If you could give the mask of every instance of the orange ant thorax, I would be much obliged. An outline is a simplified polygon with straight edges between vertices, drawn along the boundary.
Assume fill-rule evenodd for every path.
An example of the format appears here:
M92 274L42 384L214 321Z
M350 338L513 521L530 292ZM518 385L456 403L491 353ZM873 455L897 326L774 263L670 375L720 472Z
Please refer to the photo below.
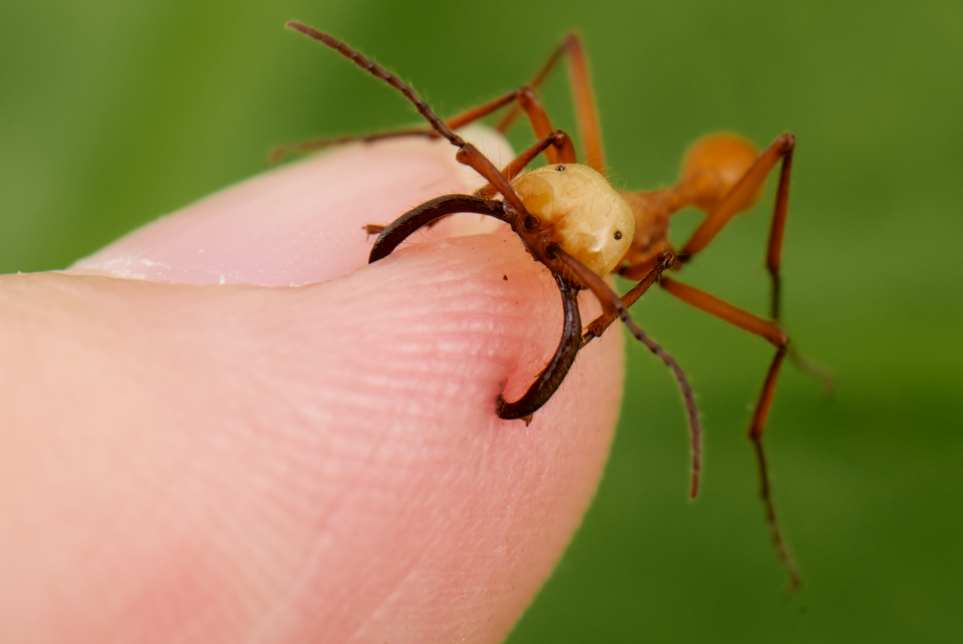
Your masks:
M630 248L625 257L625 264L632 267L645 266L647 271L649 266L662 251L674 250L668 238L669 218L677 209L671 199L672 195L670 189L639 192L621 192L623 197L631 207L635 218L635 234Z

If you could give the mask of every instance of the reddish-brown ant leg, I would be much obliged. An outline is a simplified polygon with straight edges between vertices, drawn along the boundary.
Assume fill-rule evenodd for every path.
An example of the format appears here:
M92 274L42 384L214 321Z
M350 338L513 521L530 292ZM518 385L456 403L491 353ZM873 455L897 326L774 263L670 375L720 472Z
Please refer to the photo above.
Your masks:
M779 558L786 569L790 579L788 589L791 593L799 588L801 581L799 572L789 551L779 525L772 500L766 459L761 438L762 430L766 422L775 388L775 384L782 361L787 351L787 346L778 349L766 377L754 414L750 435L756 453L760 477L760 493L764 501L767 522Z
M525 112L535 135L541 139L550 136L555 131L545 109L533 91L527 87L523 87L496 100L468 111L449 120L448 124L454 130L486 116L500 108L514 101L517 107ZM568 139L561 150L550 148L544 149L549 164L576 162L574 148Z
M759 317L692 286L686 285L665 277L660 284L668 292L682 301L760 337L765 339L778 349L767 373L753 416L748 435L754 446L761 480L760 492L765 508L767 520L778 555L789 575L791 589L797 588L800 582L798 570L788 550L776 517L762 441L762 436L774 396L778 374L789 343L789 337L776 323Z
M571 148L570 140L564 131L557 130L537 143L517 157L502 170L503 176L510 181L523 171L527 165L550 146L563 151ZM491 198L496 193L494 188L490 183L475 191L474 196L485 198ZM564 163L574 163L574 161L563 160Z
M771 319L778 321L781 313L781 279L780 275L781 257L788 203L791 172L795 137L787 133L777 138L756 160L718 206L710 213L692 236L679 256L680 266L707 246L718 233L734 215L745 208L745 204L751 201L774 166L782 157L782 163L767 246L766 263L771 279ZM788 354L798 367L821 382L824 391L830 396L834 388L834 378L830 372L802 356L793 348L789 348Z
M510 181L527 166L530 162L547 148L553 145L557 148L564 148L568 138L564 132L558 130L540 141L514 160L502 170L503 176ZM474 192L472 196L484 199L489 199L496 195L497 190L489 183ZM362 227L370 234L378 234L386 228L382 225L369 224ZM427 222L424 226L431 228L449 215L445 215ZM451 214L455 214L454 210Z
M586 159L585 163L605 176L606 170L601 136L589 74L587 61L578 34L569 34L552 54L529 85L533 90L537 90L560 59L563 54L568 54L570 78L575 105L575 110ZM518 115L519 109L514 106L496 127L501 132L507 132Z
M547 148L551 146L561 150L571 149L571 145L567 136L563 131L559 130L544 138L515 159L501 171L503 176L510 182L535 158ZM473 196L486 199L490 199L498 193L490 182L473 193ZM364 228L370 233L380 233L384 226L367 224ZM444 218L437 218L425 225L430 229Z
M701 426L694 394L685 373L673 357L656 342L647 336L634 322L623 304L621 299L608 285L604 280L559 247L553 246L550 251L569 268L585 286L593 292L607 313L614 313L622 320L633 336L661 360L673 372L682 393L689 421L692 446L692 464L690 498L695 498L698 493L701 469L702 450L701 435Z
M780 275L781 257L787 211L792 159L795 140L793 136L788 144L788 148L783 157L775 204L767 246L767 268L771 277L771 318L778 321L780 317L781 299L781 279Z
M539 137L549 136L553 129L552 125L545 109L531 89L523 87L483 105L468 110L445 121L449 130L456 130L487 116L508 104L514 102L523 109L528 117L534 133ZM411 129L370 135L347 136L315 140L276 148L271 154L270 161L275 163L288 153L314 151L328 146L354 142L368 143L383 139L410 136L424 136L435 138L442 136L436 129ZM553 149L545 151L548 164L576 162L574 148L569 140L565 149L558 151Z
M437 132L457 148L456 160L474 169L495 186L498 191L523 219L527 213L521 200L495 166L476 148L451 130L430 108L411 87L404 83L395 75L389 72L346 44L329 35L295 21L290 21L285 25L335 50L375 77L384 81L403 95L431 125ZM518 232L517 216L512 218L512 228Z
M775 322L764 319L749 312L734 306L712 295L694 287L681 283L665 276L661 281L661 286L674 296L687 303L753 334L762 337L775 346L780 347L788 344L789 339L785 332Z
M569 137L559 129L537 143L514 160L500 172L510 182L518 174L533 160L549 146L553 146L558 149L571 148L570 143L566 146ZM497 191L490 182L472 193L474 197L489 199L496 195ZM369 234L381 232L386 226L368 224L363 227ZM445 217L439 217L424 225L430 229Z
M780 136L761 154L715 209L711 212L695 231L679 255L680 265L704 249L730 220L753 200L763 182L779 160L783 161L775 203L767 250L767 265L772 281L772 298L771 307L773 319L778 319L779 315L781 249L787 211L792 155L796 138L788 133Z
M431 134L434 130L418 129L411 129L363 135L351 135L326 138L278 146L271 150L269 157L269 163L275 164L288 154L305 153L333 146L351 143L370 143L380 140L392 138L399 138L409 136L423 136Z
M674 254L666 251L653 261L648 273L629 291L621 297L623 308L629 308L659 279L663 272L672 266L675 260ZM583 338L583 346L595 338L600 337L605 330L616 320L619 314L615 311L608 311L601 314L589 324Z
M569 138L563 130L556 130L536 143L517 157L507 166L503 169L502 174L510 181L523 171L527 165L533 161L541 152L553 147L558 151L562 163L576 163L575 155Z

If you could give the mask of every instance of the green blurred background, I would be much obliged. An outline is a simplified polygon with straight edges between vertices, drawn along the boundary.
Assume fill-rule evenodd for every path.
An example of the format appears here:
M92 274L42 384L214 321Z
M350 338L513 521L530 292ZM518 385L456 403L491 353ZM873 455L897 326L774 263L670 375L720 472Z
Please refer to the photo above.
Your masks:
M644 189L672 182L683 150L698 136L715 130L737 130L763 145L785 130L798 135L784 263L784 320L798 346L836 372L836 398L825 400L815 382L786 365L767 434L778 508L806 582L800 593L787 599L756 496L756 470L744 430L772 351L765 343L655 292L636 310L636 318L688 369L700 399L706 433L704 493L696 503L687 502L688 441L679 397L669 373L646 352L632 345L625 408L606 477L581 530L551 580L513 633L510 642L852 642L960 641L963 636L961 521L963 436L958 411L961 388L961 186L963 174L963 4L958 0L876 3L681 0L673 3L551 2L420 3L417 10L389 2L85 0L0 5L0 273L61 268L135 227L265 168L266 153L273 144L323 135L376 131L419 122L406 102L332 53L281 27L294 17L342 37L412 82L441 114L451 114L525 83L567 29L582 31L590 57L610 165L619 186ZM758 312L766 311L767 278L762 262L773 184L762 206L735 221L686 273L686 280ZM573 129L565 75L557 74L543 96L558 125ZM675 231L691 229L698 217L683 213ZM531 140L519 127L516 146Z

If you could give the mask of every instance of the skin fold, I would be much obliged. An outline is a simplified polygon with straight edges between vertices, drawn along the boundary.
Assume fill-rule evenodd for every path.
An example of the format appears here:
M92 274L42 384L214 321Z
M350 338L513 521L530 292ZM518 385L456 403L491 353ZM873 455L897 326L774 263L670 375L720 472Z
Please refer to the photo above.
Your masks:
M0 588L0 641L33 642L501 642L540 588L580 522L602 474L621 398L623 349L621 333L610 332L582 352L562 387L529 425L495 416L495 396L518 397L555 350L562 323L561 299L548 271L529 257L515 236L473 216L442 224L370 267L364 223L387 223L410 207L441 194L470 191L478 182L454 162L451 145L419 140L397 140L307 159L242 183L131 234L64 272L0 276ZM583 319L592 319L598 305L582 294Z

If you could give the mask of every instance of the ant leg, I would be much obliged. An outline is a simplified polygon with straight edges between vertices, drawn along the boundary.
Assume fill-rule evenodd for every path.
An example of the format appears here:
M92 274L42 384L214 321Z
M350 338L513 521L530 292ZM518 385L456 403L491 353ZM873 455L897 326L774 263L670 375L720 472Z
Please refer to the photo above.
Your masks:
M547 402L560 386L574 362L581 345L581 321L577 297L580 289L578 285L569 281L559 275L553 274L562 297L564 312L564 320L562 336L559 345L550 361L523 396L514 402L507 402L500 393L496 399L497 415L504 420L523 419L527 426L531 421L532 415Z
M560 130L556 131L542 139L530 148L517 157L501 171L503 175L510 182L530 163L541 153L551 147L560 150L565 148L569 141L567 134ZM494 187L489 183L476 191L473 196L484 198L491 198L496 192Z
M674 264L675 258L673 253L667 251L662 253L657 257L649 271L644 275L643 279L621 298L623 308L629 308L661 277L662 273ZM604 332L619 315L616 311L601 313L588 327L583 337L583 346Z
M271 150L268 161L273 165L279 163L281 159L290 154L306 153L333 146L356 142L367 143L390 138L399 138L407 136L424 136L432 134L433 130L417 129L395 131L363 135L352 135L326 138L278 146Z
M745 204L751 201L762 183L781 158L782 163L767 245L766 264L771 280L771 318L778 323L781 312L781 258L788 204L790 180L795 137L788 133L780 136L761 154L715 210L711 212L693 234L679 256L680 262L684 263L707 246L734 215L745 208ZM829 371L804 357L794 348L789 348L788 355L801 370L820 381L824 391L830 396L834 388L834 378Z
M673 372L682 393L687 413L690 429L692 448L692 464L690 498L694 499L698 493L701 469L702 450L701 435L701 425L693 391L684 372L673 357L656 342L647 336L634 322L619 297L604 280L559 247L553 246L551 250L578 278L597 297L605 312L614 314L622 320L633 336L661 360Z
M715 209L711 212L697 229L679 255L680 266L707 246L734 215L744 209L746 204L751 202L762 183L781 158L782 163L767 246L766 263L771 279L771 318L778 322L781 311L781 257L788 203L791 171L795 137L788 133L780 136L761 154ZM832 374L822 367L807 359L791 347L787 353L798 367L821 382L824 392L831 395L834 388L834 380Z
M790 347L788 353L788 357L792 360L796 367L808 375L818 380L820 383L824 397L831 400L834 396L835 392L835 378L833 373L824 366L802 354L794 347Z
M537 156L550 146L562 148L568 139L567 135L559 129L540 141L514 160L502 170L503 176L510 181L518 174ZM491 199L497 192L490 182L474 192L472 196L483 199ZM363 227L369 235L381 233L387 226L373 224L369 224ZM424 225L430 228L449 215L444 215L430 221ZM454 210L451 214L455 214Z
M776 200L767 246L767 269L771 277L771 318L778 322L780 318L781 308L781 279L780 275L781 257L787 210L792 157L792 148L783 159L777 191ZM826 369L802 355L794 348L789 348L788 355L799 369L820 381L825 395L831 396L835 386L833 375Z
M800 584L799 572L790 554L778 522L771 493L771 488L762 441L762 436L774 396L776 383L781 365L788 349L789 337L775 322L763 319L694 287L677 282L669 278L664 278L661 284L668 292L682 301L764 339L776 347L777 351L769 369L754 411L748 435L754 446L760 475L760 493L764 504L767 521L778 556L790 577L790 590L795 590Z
M789 551L778 521L772 499L766 459L761 439L761 433L766 421L773 396L777 377L783 359L788 349L784 346L778 349L768 372L754 414L750 434L757 460L760 478L760 494L763 499L766 513L766 519L777 554L789 576L789 593L798 589L801 583L800 573Z
M785 332L775 322L767 320L739 308L696 288L665 277L661 281L661 286L674 296L691 305L726 321L755 335L761 336L776 347L787 346L789 339Z
M774 141L754 162L713 211L709 214L692 235L678 257L682 264L689 260L708 245L735 214L745 209L746 205L752 201L758 189L779 160L783 160L768 246L767 261L773 281L772 293L773 297L772 309L777 314L780 287L779 267L788 200L789 180L792 154L796 138L791 134L783 134Z
M781 279L780 275L781 257L787 211L793 148L795 141L792 137L787 144L788 149L784 152L774 209L767 246L767 268L771 278L771 319L778 321L780 317L781 299Z
M554 130L543 105L531 89L523 87L485 104L466 111L447 120L445 125L452 130L461 128L489 115L508 104L515 102L526 112L533 130L538 137L548 136ZM441 136L436 130L419 128L366 135L353 135L322 139L278 147L271 152L270 161L274 164L287 154L313 151L330 146L354 142L368 143L383 139L410 136L424 136L430 138L437 138ZM575 150L570 140L564 148L548 150L546 156L549 164L560 163L576 163Z
M514 209L515 213L511 222L513 228L518 232L518 220L524 218L527 212L518 196L498 170L479 150L451 130L430 108L411 87L402 82L398 77L368 59L364 55L329 35L295 21L289 21L286 26L307 36L335 50L375 77L384 81L403 95L431 125L433 129L458 149L456 160L473 168L487 180L492 183Z
M537 74L529 85L534 91L538 89L563 55L568 54L570 78L575 106L576 117L583 142L587 165L605 175L605 162L593 92L591 86L587 61L579 36L573 33L566 36ZM511 109L495 128L501 132L506 133L518 116L519 108Z
M533 90L528 87L523 87L489 103L467 111L451 119L447 123L454 130L486 116L509 103L515 102L514 109L520 109L525 112L535 135L541 139L552 135L555 130L544 107ZM557 147L544 149L549 164L577 162L574 147L570 139L565 139Z

